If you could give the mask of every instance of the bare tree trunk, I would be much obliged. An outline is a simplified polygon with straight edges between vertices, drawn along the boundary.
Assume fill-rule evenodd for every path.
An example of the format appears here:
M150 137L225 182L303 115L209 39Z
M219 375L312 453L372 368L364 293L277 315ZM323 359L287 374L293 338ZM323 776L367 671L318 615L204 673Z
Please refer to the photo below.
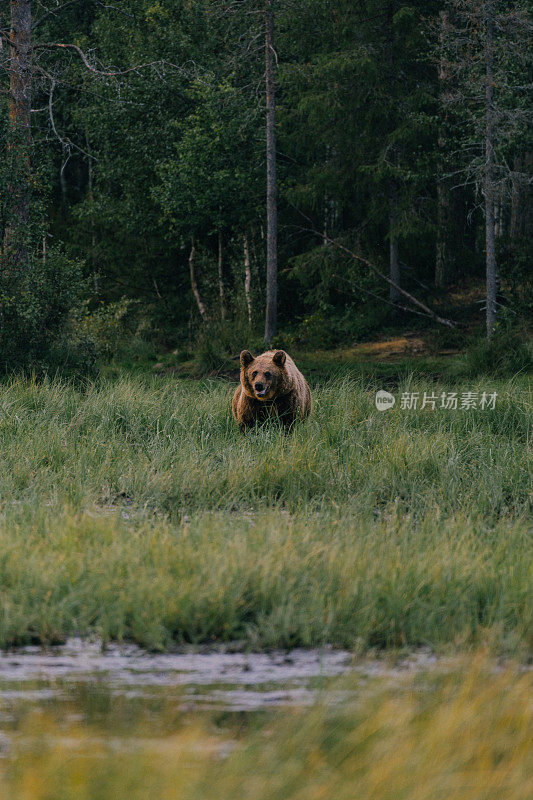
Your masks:
M191 288L197 304L198 309L203 321L207 322L208 319L206 309L201 299L196 281L195 268L195 259L196 251L194 238L191 239L191 249L189 257L189 264Z
M400 273L397 232L398 218L398 187L394 177L391 177L389 187L389 298L390 303L397 305L400 298L397 288L400 284ZM388 48L386 53L388 80L393 84L397 77L397 72L394 61L394 29L393 25L394 3L389 0L386 7L386 18L385 22ZM393 144L390 151L390 161L395 164L397 160L396 149Z
M100 277L96 269L96 227L94 213L94 196L93 173L92 160L90 152L90 147L88 137L86 132L85 140L87 153L89 154L87 166L88 172L88 197L90 204L90 212L89 216L91 232L91 262L93 278L93 283L95 294L99 294L101 290L100 281Z
M244 288L247 307L249 325L251 326L252 322L251 286L251 276L250 257L248 235L244 232L243 239L244 260L245 276Z
M397 304L401 298L397 288L401 282L397 233L398 215L397 211L398 207L398 194L396 185L391 182L389 200L390 205L389 210L389 234L390 266L389 271L390 281L389 299L391 303Z
M226 320L226 306L225 293L223 279L223 248L222 235L220 232L218 235L218 275L219 291L220 303L221 319Z
M20 132L20 139L28 148L30 143L31 86L31 0L11 0L10 63L10 92L9 117L12 128ZM29 152L25 152L25 161L29 159Z
M437 237L436 250L435 273L435 287L443 287L447 283L449 271L448 266L447 229L447 222L449 219L449 193L448 188L445 184L445 179L441 177L437 182Z
M485 47L485 159L484 182L485 210L486 240L486 318L487 338L490 342L493 335L496 322L498 281L495 242L494 174L494 143L495 127L494 94L494 15L493 0L487 0L485 7L486 42Z
M15 260L21 268L28 255L27 233L30 219L30 190L29 173L31 134L30 122L31 114L31 90L32 78L31 55L31 0L11 0L10 61L9 65L10 81L9 116L9 147L11 208L5 234L4 247L14 249Z
M277 197L276 174L276 143L275 120L274 41L274 23L273 0L266 0L265 18L266 16L265 49L266 73L266 142L267 178L267 274L265 334L264 338L267 345L271 342L277 333Z
M444 176L444 163L445 137L442 120L441 119L438 136L438 148L439 152L438 167L439 174L437 182L437 234L435 272L435 286L440 287L445 285L449 276L448 251L448 225L450 217L450 188ZM441 48L441 52L439 64L439 77L441 106L447 78L443 49L448 33L448 12L442 9L439 14L440 22L439 36Z
M60 180L61 198L62 202L66 207L67 201L67 186L65 174L66 161L65 156L65 148L63 145L62 149L63 161L62 165L60 169Z

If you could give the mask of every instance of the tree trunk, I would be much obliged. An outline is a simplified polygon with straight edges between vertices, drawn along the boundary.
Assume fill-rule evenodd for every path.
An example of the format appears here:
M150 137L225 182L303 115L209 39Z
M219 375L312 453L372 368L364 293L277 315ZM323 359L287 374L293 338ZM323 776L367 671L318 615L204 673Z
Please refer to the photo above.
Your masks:
M250 257L248 236L245 232L243 236L244 264L245 272L245 279L244 286L247 308L249 325L251 326L252 322L251 286L251 276Z
M446 285L449 276L448 261L447 232L447 223L449 219L449 192L445 183L445 179L441 177L437 183L437 237L436 250L435 273L435 286L440 288Z
M397 234L398 216L397 212L398 206L398 194L396 185L391 182L389 200L389 228L390 262L389 274L391 283L390 284L389 299L391 303L397 304L401 298L397 288L400 284L400 271Z
M220 305L221 319L226 320L226 306L224 285L223 278L223 245L221 232L218 235L218 275L219 291Z
M20 132L20 140L28 149L30 142L31 87L31 0L11 0L10 63L10 90L9 117L12 130ZM29 149L24 154L24 165L29 159Z
M101 290L100 281L100 277L96 269L96 226L94 212L94 194L93 173L92 158L90 152L90 147L87 132L85 138L86 146L86 150L89 155L87 163L88 175L88 197L90 205L90 211L89 216L91 232L91 264L92 270L94 291L96 295L99 295Z
M266 148L267 170L267 273L265 335L265 344L270 344L277 333L277 205L275 107L274 54L274 23L273 0L266 0L265 19L266 24L265 41L266 80Z
M191 288L197 304L198 309L203 321L207 323L207 314L206 309L201 299L196 281L195 268L195 259L196 251L194 238L191 239L191 249L189 257L189 264Z
M398 304L400 295L396 287L400 286L400 273L397 232L398 218L398 187L394 176L391 176L389 187L389 276L390 280L389 289L389 301L393 304ZM387 76L392 86L397 79L397 70L394 60L394 29L393 25L394 3L389 1L386 7L386 21L387 49L386 53L387 67ZM390 151L390 162L396 165L397 157L395 145L391 144ZM394 111L391 120L391 126L395 121Z
M498 281L495 244L494 171L494 146L495 124L494 95L494 17L493 0L487 0L485 8L485 157L484 184L485 208L486 242L486 320L487 338L490 342L493 335L496 322Z
M438 162L437 197L437 232L435 274L435 286L443 288L449 277L449 258L447 245L449 234L450 208L450 190L449 183L444 176L444 157L446 142L443 122L442 118L439 125L438 142L439 155ZM441 104L445 92L447 77L443 48L448 36L448 12L443 10L439 13L440 23L439 35L441 48L439 64L439 89Z
M68 202L67 193L67 185L65 173L66 164L67 162L65 156L65 148L63 145L62 150L62 154L63 162L60 169L60 181L61 199L64 206L66 207Z
M32 78L31 55L31 0L11 0L10 61L9 65L10 83L9 112L9 142L8 146L10 194L10 209L7 222L4 245L6 250L10 249L17 265L22 269L28 255L28 233L30 217L30 188L29 173L31 134L30 122L31 114L31 88Z

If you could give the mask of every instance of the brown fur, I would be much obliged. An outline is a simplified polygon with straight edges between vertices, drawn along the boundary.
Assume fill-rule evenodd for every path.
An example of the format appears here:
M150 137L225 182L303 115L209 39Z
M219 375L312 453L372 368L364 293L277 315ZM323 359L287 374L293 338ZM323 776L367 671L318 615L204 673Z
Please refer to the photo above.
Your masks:
M242 430L270 416L277 417L289 428L296 419L306 419L311 412L312 405L310 389L303 375L297 368L292 359L282 350L270 350L254 358L249 351L245 350L240 354L241 366L241 383L234 394L232 408L234 417ZM258 394L257 386L261 387Z

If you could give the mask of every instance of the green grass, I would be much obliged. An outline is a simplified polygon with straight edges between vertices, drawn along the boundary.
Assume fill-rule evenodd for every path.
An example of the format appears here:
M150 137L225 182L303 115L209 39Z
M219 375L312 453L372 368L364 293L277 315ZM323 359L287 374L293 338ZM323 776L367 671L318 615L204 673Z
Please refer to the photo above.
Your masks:
M316 385L314 417L288 435L272 424L241 436L230 415L231 384L221 381L190 381L127 375L81 388L56 382L5 382L0 392L0 645L55 641L74 633L133 639L154 650L184 641L242 640L251 648L331 643L357 649L428 644L436 648L477 646L480 642L525 656L533 641L533 552L530 521L530 395L525 377L501 381L480 379L456 385L457 390L499 391L496 410L444 411L376 411L371 381L346 377ZM407 377L396 390L438 391L453 388Z

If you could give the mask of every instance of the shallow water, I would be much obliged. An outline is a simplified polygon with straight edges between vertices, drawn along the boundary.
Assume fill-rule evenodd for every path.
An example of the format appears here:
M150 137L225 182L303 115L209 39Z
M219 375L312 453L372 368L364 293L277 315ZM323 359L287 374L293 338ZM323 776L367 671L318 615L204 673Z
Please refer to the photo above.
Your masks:
M147 697L165 688L179 690L182 706L187 709L215 707L235 711L252 711L284 705L307 704L334 678L349 672L356 672L362 677L393 677L410 670L427 668L436 660L429 652L419 651L393 666L377 659L354 663L352 655L347 651L331 649L298 649L265 653L230 652L222 648L209 650L191 648L177 653L151 654L132 644L110 644L103 650L100 643L74 638L62 645L44 650L37 646L0 654L0 699L4 701L33 701L58 699L73 684L104 687L112 695Z
M131 644L107 646L104 651L99 643L72 638L66 644L44 651L38 647L30 647L0 655L0 697L6 700L25 699L29 700L48 699L60 694L69 683L104 684L111 693L131 696L148 694L159 687L181 687L184 707L215 705L237 711L255 710L278 705L312 702L318 680L336 677L349 671L352 658L348 652L328 649L298 649L290 652L254 653L236 653L220 651L194 652L192 648L184 652L160 654L150 654Z
M101 643L74 638L61 646L50 648L31 647L0 654L0 765L14 756L21 746L25 752L39 753L44 746L60 746L76 752L93 745L111 748L115 752L129 752L133 747L159 754L190 725L202 727L200 746L194 737L185 747L200 747L217 757L225 757L248 730L252 731L266 713L273 718L280 707L309 705L319 698L333 706L358 703L368 694L388 686L399 692L410 685L408 676L436 671L450 672L458 668L457 659L438 658L426 648L411 652L400 659L370 658L355 660L350 652L333 649L299 649L266 653L231 652L228 648L185 648L175 653L151 654L132 644L112 644L103 649ZM354 674L357 680L339 681L340 676ZM495 670L504 667L495 663Z

